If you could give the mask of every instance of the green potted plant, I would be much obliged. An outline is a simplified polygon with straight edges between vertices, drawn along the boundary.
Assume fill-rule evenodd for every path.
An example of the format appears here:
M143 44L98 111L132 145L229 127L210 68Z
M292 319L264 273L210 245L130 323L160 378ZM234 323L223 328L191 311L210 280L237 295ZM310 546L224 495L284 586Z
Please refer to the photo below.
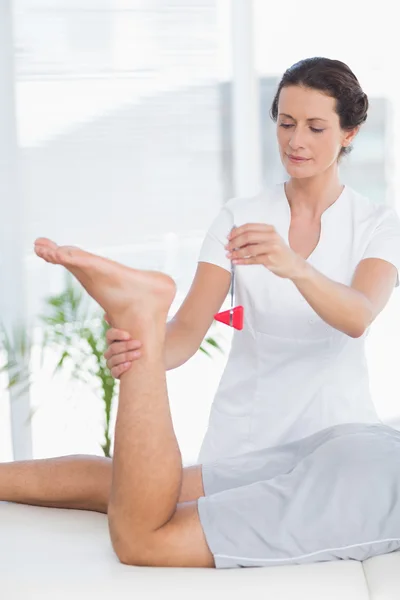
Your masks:
M102 400L104 408L104 440L101 446L105 456L111 457L111 413L114 400L116 396L118 383L110 374L104 355L107 348L106 339L106 332L109 327L98 308L94 309L88 295L74 284L72 277L68 274L64 291L47 299L44 313L38 317L43 325L43 334L40 346L41 360L43 359L44 350L49 347L58 354L54 374L65 366L70 369L72 377L92 387ZM3 352L3 365L0 369L0 373L7 371L9 388L13 387L22 393L32 382L32 374L30 364L35 341L32 333L21 330L14 332L11 338L2 327L0 334L0 348ZM214 337L208 336L200 347L200 351L211 357L210 349L223 350Z

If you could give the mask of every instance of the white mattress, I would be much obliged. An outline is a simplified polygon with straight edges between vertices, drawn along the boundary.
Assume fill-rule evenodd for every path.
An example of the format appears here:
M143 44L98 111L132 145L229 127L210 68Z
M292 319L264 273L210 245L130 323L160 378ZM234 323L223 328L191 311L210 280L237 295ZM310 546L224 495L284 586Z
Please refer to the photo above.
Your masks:
M7 600L98 600L123 599L200 600L221 599L276 600L400 600L400 553L378 557L362 563L348 561L310 565L222 570L131 567L119 563L112 550L108 534L106 515L82 511L41 508L0 502L0 598Z

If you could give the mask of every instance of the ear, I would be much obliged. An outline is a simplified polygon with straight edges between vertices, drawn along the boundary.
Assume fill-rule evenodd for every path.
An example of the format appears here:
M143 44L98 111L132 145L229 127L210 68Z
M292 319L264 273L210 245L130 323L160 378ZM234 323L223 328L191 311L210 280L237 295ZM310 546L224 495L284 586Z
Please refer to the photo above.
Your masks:
M342 141L342 147L347 147L350 145L357 134L360 128L359 126L351 130L345 132Z

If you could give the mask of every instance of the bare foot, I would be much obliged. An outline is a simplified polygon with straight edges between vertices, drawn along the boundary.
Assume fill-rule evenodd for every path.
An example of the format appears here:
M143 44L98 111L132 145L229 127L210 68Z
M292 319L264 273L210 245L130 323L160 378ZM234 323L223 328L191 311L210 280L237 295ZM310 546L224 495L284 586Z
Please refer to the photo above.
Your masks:
M136 316L139 320L151 319L158 315L165 319L176 292L175 282L167 275L159 272L136 270L113 261L90 253L72 246L59 246L46 238L38 238L35 242L35 251L38 256L49 262L63 266L75 276L86 290L98 303L111 318L116 327L132 327L132 317Z

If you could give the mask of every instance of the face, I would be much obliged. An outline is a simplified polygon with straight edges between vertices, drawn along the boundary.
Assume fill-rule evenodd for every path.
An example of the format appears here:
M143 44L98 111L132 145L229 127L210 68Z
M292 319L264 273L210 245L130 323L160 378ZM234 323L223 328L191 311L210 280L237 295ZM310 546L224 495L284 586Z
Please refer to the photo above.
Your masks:
M280 93L278 105L277 136L281 159L285 168L290 176L296 178L311 177L320 174L336 163L342 147L349 145L356 134L357 130L349 132L341 130L338 115L335 110L336 103L335 99L319 91L301 86L290 86L282 89Z

